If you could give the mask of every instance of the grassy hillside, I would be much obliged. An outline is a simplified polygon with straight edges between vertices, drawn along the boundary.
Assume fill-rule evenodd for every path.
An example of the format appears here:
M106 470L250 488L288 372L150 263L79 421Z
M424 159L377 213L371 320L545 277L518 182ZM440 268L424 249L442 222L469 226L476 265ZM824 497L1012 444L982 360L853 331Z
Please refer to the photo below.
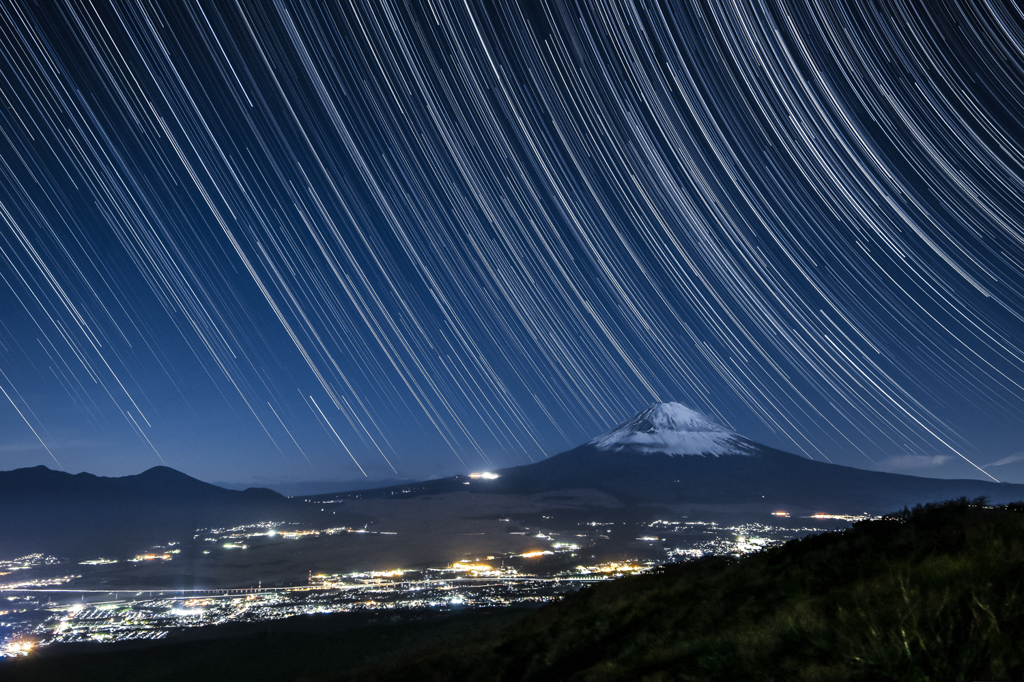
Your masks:
M40 649L26 659L0 659L0 679L4 682L257 682L288 682L313 678L338 670L347 670L384 661L446 641L466 639L489 628L507 626L532 610L528 608L469 610L445 613L430 612L378 613L367 612L309 616L247 624L237 623L192 631L164 640L106 645L90 643L52 646Z
M196 633L194 641L177 640L119 648L73 646L40 652L40 657L0 663L0 680L35 680L236 680L401 681L722 680L921 681L1024 680L1024 504L985 509L979 501L962 500L900 513L883 520L858 523L851 531L813 536L740 559L714 558L666 567L654 573L595 585L540 609L379 616L352 614L321 618L310 617Z
M851 531L810 537L742 559L711 558L585 589L508 627L474 639L439 645L386 666L350 672L333 680L908 680L1024 680L1024 505L984 509L981 501L959 500L857 524Z

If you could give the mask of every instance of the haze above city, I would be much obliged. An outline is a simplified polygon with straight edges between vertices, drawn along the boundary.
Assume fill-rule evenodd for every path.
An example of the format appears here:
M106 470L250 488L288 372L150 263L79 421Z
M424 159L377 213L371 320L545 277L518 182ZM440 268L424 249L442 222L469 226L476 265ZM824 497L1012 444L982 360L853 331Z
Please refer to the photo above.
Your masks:
M674 4L498 3L8 3L0 12L3 113L0 129L0 470L38 465L117 477L164 464L204 480L308 492L484 471L534 462L586 442L655 402L679 401L754 441L821 461L889 472L1024 482L1024 82L1022 17L1001 6L904 7L897 5L694 8Z

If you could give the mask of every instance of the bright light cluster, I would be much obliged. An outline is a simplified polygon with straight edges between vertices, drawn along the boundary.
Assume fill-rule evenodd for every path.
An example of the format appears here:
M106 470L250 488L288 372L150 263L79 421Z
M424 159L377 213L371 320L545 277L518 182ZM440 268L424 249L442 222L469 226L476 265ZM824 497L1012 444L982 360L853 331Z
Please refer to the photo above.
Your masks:
M24 639L19 639L10 641L0 646L0 658L5 657L14 657L27 656L36 645L35 641Z
M166 553L158 554L152 553L145 554L140 554L128 560L135 563L154 561L169 561L173 558L171 553Z

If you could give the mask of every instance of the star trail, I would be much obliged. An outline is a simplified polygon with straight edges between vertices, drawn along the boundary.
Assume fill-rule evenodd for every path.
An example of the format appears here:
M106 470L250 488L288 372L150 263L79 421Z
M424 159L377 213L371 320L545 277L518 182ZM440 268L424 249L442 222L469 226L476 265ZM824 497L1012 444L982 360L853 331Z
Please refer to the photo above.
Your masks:
M954 458L968 476L1024 447L1024 14L1010 3L717 3L348 1L308 2L54 0L0 4L0 421L3 468L40 464L123 475L163 462L209 480L431 475L527 463L581 443L657 400L679 400L754 439L822 461L865 467L893 457Z

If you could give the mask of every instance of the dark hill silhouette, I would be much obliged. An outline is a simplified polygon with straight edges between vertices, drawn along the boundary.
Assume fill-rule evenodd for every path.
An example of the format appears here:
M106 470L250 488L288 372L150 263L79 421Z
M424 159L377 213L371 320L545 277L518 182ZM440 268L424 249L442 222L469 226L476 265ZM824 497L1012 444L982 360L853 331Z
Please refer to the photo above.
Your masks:
M710 557L588 587L532 612L469 610L445 614L413 612L388 616L354 613L293 618L281 623L240 624L171 636L164 640L107 645L53 645L26 659L0 661L0 677L19 682L54 680L81 682L102 679L221 681L315 680L319 682L457 681L559 682L563 680L842 680L853 682L888 680L1021 680L1024 673L1024 571L1024 507L987 508L974 501L962 500L855 524L852 530L812 536L742 558Z
M459 680L470 681L641 680L1019 680L1024 672L1024 601L1020 597L1024 584L1024 507L985 508L982 501L958 500L874 521L858 522L851 531L809 537L742 558L711 557L583 589L505 628L465 640L432 646L401 661L382 659L378 668L344 671L322 681Z
M139 474L120 477L102 477L87 473L71 474L55 471L41 465L36 467L19 469L0 473L0 493L4 500L50 498L56 500L68 495L81 496L100 494L117 499L195 499L253 499L278 500L284 497L266 488L251 488L245 491L230 491L199 480L166 466L153 467Z
M299 518L308 514L308 507L268 489L253 488L243 491L228 490L200 481L168 467L158 466L136 475L113 478L84 473L74 475L38 466L0 473L0 555L11 556L39 552L76 557L94 557L105 554L141 551L153 544L188 539L196 528Z

